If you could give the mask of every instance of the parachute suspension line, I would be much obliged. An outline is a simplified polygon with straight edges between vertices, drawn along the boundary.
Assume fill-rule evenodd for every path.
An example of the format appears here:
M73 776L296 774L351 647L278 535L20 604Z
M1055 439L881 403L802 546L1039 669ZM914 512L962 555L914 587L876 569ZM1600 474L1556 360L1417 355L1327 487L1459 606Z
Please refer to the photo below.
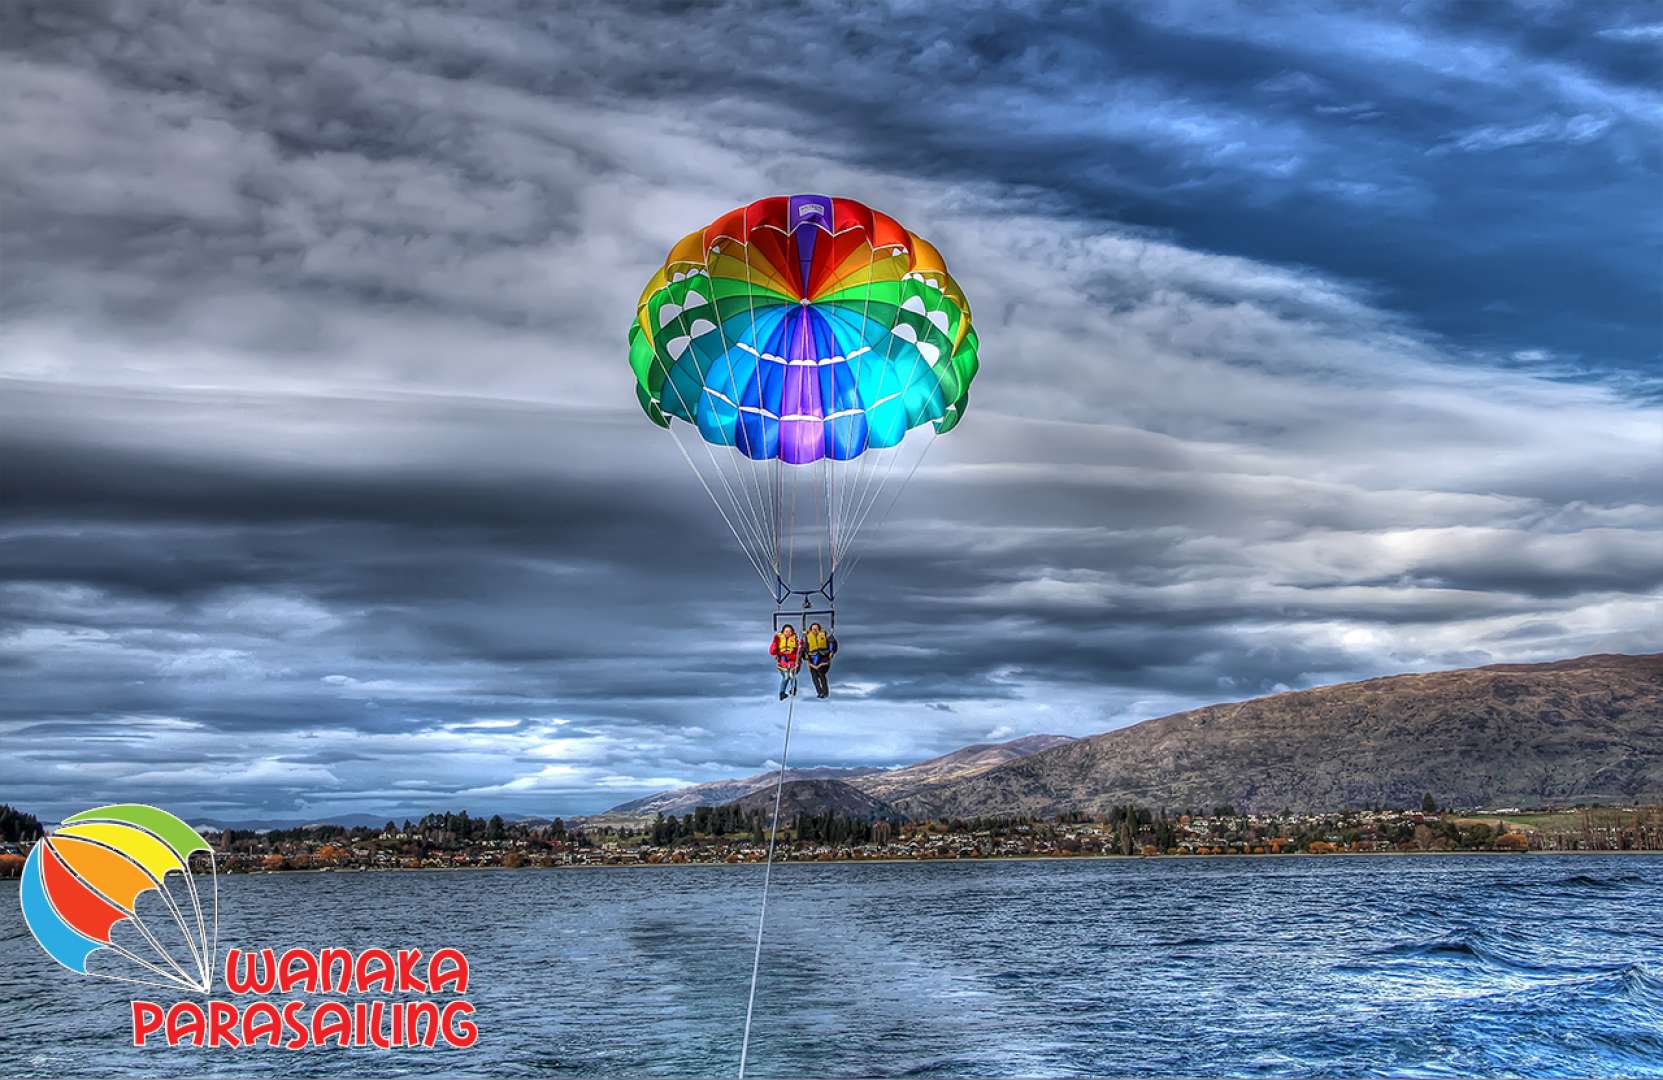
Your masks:
M742 1040L738 1077L742 1080L745 1074L759 972L772 865L775 852L783 791L788 762L789 749L796 698L794 694L789 698L779 770L777 775L773 815L769 835L751 976Z
M761 567L767 547L760 524L746 518L718 456L708 441L700 438L701 443L716 475L728 497L728 502L725 507L683 444L675 427L678 417L667 417L669 430L684 458L704 488L767 588L772 592L773 584ZM696 417L696 411L690 408L675 379L667 371L665 382L674 393L684 413ZM749 547L734 523L735 518L739 519L756 548ZM678 316L678 328L687 335L686 317L684 313ZM697 424L695 420L689 422L696 430ZM733 511L731 516L727 509L731 506Z
M830 457L822 457L820 464L820 474L817 486L818 519L816 526L816 540L818 584L822 588L830 575L835 573L834 541L835 535L835 525L832 512L830 478L831 474Z
M777 589L779 580L783 580L785 559L787 554L786 546L790 537L784 526L784 481L783 464L776 455L768 464L771 507L771 527L774 538L779 541L773 563L775 582L771 582L771 588Z
M825 578L822 523L830 519L823 517L824 471L823 458L814 498L815 506L815 518L814 531L817 584L824 582Z
M837 523L833 515L833 485L835 473L829 456L822 459L822 495L825 519L825 533L827 561L827 567L821 581L834 580L837 566L835 547Z
M788 541L787 567L786 578L787 582L795 582L795 565L797 554L797 528L798 494L800 486L793 476L789 485L789 512L787 537Z
M844 528L851 506L850 495L858 490L861 476L870 469L870 426L866 425L863 435L863 444L855 456L860 459L853 469L853 478L847 476L842 468L834 469L827 462L827 535L829 551L830 575L826 580L835 580L842 555ZM860 329L862 344L871 324L870 316L873 290L869 287L863 290ZM867 279L869 284L877 279L878 250L869 237L866 244L868 254ZM860 402L858 383L854 390L856 402ZM840 410L845 404L840 401L834 406ZM892 255L888 258L892 263L896 256Z
M729 528L741 551L764 584L772 592L774 583L747 545L709 484L696 465L672 427L670 431L672 440L697 479Z
M717 456L710 450L710 444L701 439L717 477L730 498L728 504L724 505L684 446L675 427L678 418L669 418L669 431L683 457L722 516L742 549L766 584L771 585L759 564L759 554L753 554L752 545L756 545L756 550L760 553L762 546L754 527L744 520L738 509L738 500L734 497L725 472L717 462ZM734 523L733 516L740 517L740 524L746 525L746 533L752 538L749 546ZM679 389L674 386L673 380L667 380L685 410L687 406ZM734 506L734 515L730 516L727 506Z
M854 509L856 529L848 532L844 542L845 553L852 542L859 523L866 515L870 503L875 503L891 472L905 442L911 418L908 414L900 439L893 445L884 449L888 451L886 463L873 466L863 490L857 493ZM922 355L915 345L912 362L905 378L898 383L903 409L913 379L916 374L917 364ZM896 340L895 329L901 325L902 312L908 310L903 306L897 306L884 353L885 360L892 360Z
M194 989L200 985L201 975L193 981L153 935L136 911L128 919L144 940L161 960L173 971L172 975L111 940L107 947L126 960L167 980L176 986L185 986ZM107 976L118 981L127 981L119 976ZM192 953L194 961L195 953L193 948Z
M883 512L879 514L877 520L881 524L899 501L900 496L918 469L937 436L933 429L928 439L924 442L918 455L899 484L889 485L889 476L894 468L896 458L891 459L883 480L876 485L874 496L860 513L847 538L850 546L880 502L885 491L889 493L888 502ZM859 551L848 567L852 570L854 562L858 562Z
M750 466L751 462L750 455L746 453L742 464L736 462L736 468L750 484L744 488L747 503L755 520L760 524L763 520L762 511L756 504L762 502L761 488L756 478L756 470ZM725 323L720 310L716 308L714 312L717 331L721 335L723 346L723 356L727 366L730 388L736 384L733 362L733 344L728 341ZM750 326L755 326L754 299L750 295L749 245L746 243L747 289L747 301L750 312ZM716 299L714 276L710 266L710 254L707 250L704 263L705 277L710 286L713 307ZM736 445L742 426L742 415L736 411ZM754 490L756 498L753 504L752 495ZM758 374L759 396L760 383Z
M746 514L739 497L734 491L720 458L713 449L709 441L701 438L705 451L729 500L728 506L732 508L732 517L738 519L747 526L747 531L758 548L758 555L756 561L761 561L761 553L767 547L760 521ZM698 368L698 353L693 343L693 337L685 309L676 316L676 325L688 342L684 355L691 354L694 368L700 375L700 396L707 392L705 373ZM665 381L674 393L684 413L693 419L686 421L697 430L697 410L689 405L676 381L667 369ZM708 286L714 299L714 285L707 262L703 266L705 279L710 282ZM726 337L718 322L716 328L722 335L724 346L724 353L726 353ZM715 503L714 491L706 484L704 485ZM672 434L675 434L673 426L676 418L669 418ZM723 511L724 517L728 517L725 509L718 502L718 509ZM743 477L737 477L738 484L743 488ZM740 470L743 468L735 462L733 469ZM730 530L737 533L729 519ZM683 456L687 456L691 465L691 456L685 454L685 447ZM721 313L715 312L719 319ZM701 483L704 477L700 473ZM750 502L747 495L746 503ZM676 363L680 361L678 356ZM695 466L695 472L699 472ZM680 442L678 437L678 447Z
M211 967L217 947L217 874L211 849L209 855L209 873L215 889L215 945L210 945L208 932L194 878L187 865L185 878L200 942L208 953L201 958L201 969L205 986L211 977Z
M881 451L865 450L854 464L851 476L846 480L838 515L840 524L839 529L839 547L841 552L843 540L846 535L848 524L852 523L853 517L852 511L865 478L870 471L873 462Z
M922 450L905 477L894 489L888 504L878 516L876 524L880 527L885 523L897 504L901 493L908 485L939 435L932 431L930 438L926 441ZM845 579L859 563L864 551L856 551L853 559L847 563L843 572ZM856 524L857 532L860 524Z
M821 460L821 478L820 487L824 518L824 534L827 562L826 572L822 572L822 581L835 574L835 559L833 554L835 549L836 525L832 495L833 472L830 454Z
M883 479L877 483L870 505L860 512L852 530L848 533L845 548L852 543L879 500L884 489L887 485L906 439L904 431L902 437L894 446L895 453L890 459L884 471ZM898 501L899 495L916 471L938 433L935 422L931 422L931 434L901 485L893 489L892 496L883 516L886 517ZM941 311L946 299L945 282L933 283L921 276L927 287L934 287L936 295L932 299L926 319ZM903 393L910 387L917 372L919 362L923 355L922 349L915 344L913 362L909 365L907 377L901 384ZM951 363L953 358L949 355L944 362ZM896 318L899 326L900 312L898 308Z
M198 949L196 940L192 938L183 912L169 890L164 885L156 890L190 954L192 961L199 971L199 978L205 982L207 978L207 960ZM136 905L131 920L140 933L163 960L179 974L187 983L191 981L168 952L164 950L138 915ZM186 866L185 874L193 905L197 904L194 880ZM201 921L199 916L197 921L200 928ZM206 946L205 934L202 944Z
M900 456L905 440L903 435L903 442L887 449L881 461L874 466L873 473L854 509L852 527L846 531L843 551L846 555L862 525L887 488L889 479Z
M164 884L157 889L165 909L173 920L197 973L194 980L163 946L135 907L128 920L152 951L172 972L165 970L112 940L106 946L127 961L165 980L168 986L204 992L210 983L211 959L217 948L217 909L214 930L213 946L209 943L193 876L186 866L185 879L200 939L193 939L182 910ZM161 986L152 981L105 973L88 972L99 977L119 982L148 986ZM214 876L215 902L217 906L217 869L211 850L209 856L209 873ZM209 950L205 956L201 949Z
M840 521L851 524L858 515L855 511L863 501L865 492L876 469L876 463L884 454L884 448L875 451L869 450L861 455L854 480L846 497L844 507L840 514ZM847 528L840 528L840 555L847 551L848 532Z
M769 583L771 593L777 588L780 577L780 545L779 500L777 495L779 458L777 453L759 469L754 467L750 470L758 485L758 500L768 515L771 546L771 565L775 580ZM748 325L756 337L755 285L751 255L750 224L747 216L745 227L746 237L741 245L744 255ZM752 341L758 357L752 367L752 384L755 389L757 407L763 407L761 373L761 342ZM764 486L767 494L763 495Z
M85 974L92 977L129 985L147 987L175 991L182 989L197 992L204 992L201 986L189 983L182 983L164 973L160 973L169 981L161 982L129 976L115 975L103 972L86 971ZM141 966L150 967L127 951L114 945L107 946L116 954Z

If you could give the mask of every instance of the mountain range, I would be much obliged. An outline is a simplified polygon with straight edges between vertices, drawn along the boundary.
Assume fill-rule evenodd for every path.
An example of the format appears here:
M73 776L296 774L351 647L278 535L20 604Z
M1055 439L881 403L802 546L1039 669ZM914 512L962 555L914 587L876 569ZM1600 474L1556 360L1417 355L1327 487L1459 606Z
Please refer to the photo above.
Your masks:
M847 782L828 778L790 781L780 789L780 821L787 824L800 815L831 812L844 817L866 819L894 816L897 812L890 805ZM776 795L774 784L770 784L733 801L732 805L747 813L760 812L765 821L772 819Z
M261 832L315 827L324 825L351 828L363 827L380 829L390 821L418 820L422 814L373 814L352 812L328 815L312 819L277 818L228 820L213 818L192 818L190 824L201 830L217 831L230 830ZM505 822L533 825L547 824L550 819L527 815L503 815Z
M1082 739L1047 734L969 747L901 769L790 769L786 793L795 812L837 811L860 817L894 812L915 818L1100 813L1123 803L1179 809L1229 804L1241 810L1312 812L1371 806L1411 807L1430 792L1440 804L1465 807L1663 801L1663 653L1638 656L1604 654L1543 664L1506 664L1431 673L1390 676L1190 710ZM776 772L664 792L615 807L607 816L687 812L697 806L729 803L768 789L768 806Z
M844 805L863 805L860 800L831 785L847 785L855 792L876 801L877 806L867 808L872 814L892 812L887 803L916 789L965 778L1074 741L1071 737L1059 735L1032 735L1004 742L973 744L928 760L895 769L872 767L787 769L785 780L788 788L813 780L814 787L798 789L794 797L813 813ZM684 815L701 806L716 806L743 800L754 793L767 791L770 812L772 790L780 776L775 770L739 779L712 781L658 793L627 802L584 820L591 824L606 824L655 817ZM812 801L805 792L816 791L819 802Z

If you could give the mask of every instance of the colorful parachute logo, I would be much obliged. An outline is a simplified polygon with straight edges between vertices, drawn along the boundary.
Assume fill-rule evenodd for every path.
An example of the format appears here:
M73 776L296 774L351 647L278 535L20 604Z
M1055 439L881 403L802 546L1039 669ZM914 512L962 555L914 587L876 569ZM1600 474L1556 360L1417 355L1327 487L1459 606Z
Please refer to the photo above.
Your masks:
M193 828L168 812L146 805L124 804L95 808L68 817L56 832L34 845L25 864L20 892L24 919L42 948L61 965L78 973L142 985L170 987L205 993L210 990L217 946L217 888L212 849ZM213 884L209 910L205 912L190 864L191 857L206 852L206 869ZM163 911L173 925L152 928L138 912L139 898L152 890L158 895L145 903L153 918ZM116 960L94 962L94 954L107 950ZM114 938L123 922L130 923L133 933ZM178 873L171 890L168 878Z

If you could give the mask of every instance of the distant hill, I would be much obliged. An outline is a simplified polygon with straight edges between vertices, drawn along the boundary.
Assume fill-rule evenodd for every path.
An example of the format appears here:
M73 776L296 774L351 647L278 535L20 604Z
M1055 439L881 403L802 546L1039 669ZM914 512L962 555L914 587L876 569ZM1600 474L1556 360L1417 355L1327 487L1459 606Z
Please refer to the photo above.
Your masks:
M890 805L862 791L850 783L833 779L807 779L786 782L779 793L781 802L780 821L787 825L799 816L824 814L829 811L843 817L870 819L898 814ZM745 812L762 812L765 822L771 818L775 801L775 785L770 785L733 802L733 806Z
M974 744L926 761L896 769L875 771L850 782L861 790L880 799L889 800L902 796L926 785L941 783L972 776L1043 751L1075 741L1069 736L1040 734L994 744Z
M712 781L647 796L621 804L605 811L605 816L652 817L660 813L668 816L682 816L701 806L720 806L734 801L766 786L771 791L778 778L778 771L768 771L741 779ZM787 781L821 779L851 780L884 771L878 768L857 768L818 767L787 770Z
M214 831L231 830L261 832L276 830L290 830L325 825L353 828L364 827L379 830L390 821L398 824L406 820L419 821L422 814L391 814L345 813L308 819L252 819L226 820L206 818L194 818L189 822L198 829ZM504 822L531 825L550 824L550 819L538 816L503 814Z
M382 828L389 820L402 821L403 815L378 815L362 813L346 813L310 819L246 819L229 821L217 819L192 819L190 823L197 828L218 831L229 829L248 831L288 830L318 825L331 825L349 828L359 827Z
M1329 810L1350 807L1414 807L1428 791L1442 804L1478 806L1663 799L1663 653L1642 656L1600 655L1544 664L1506 664L1463 670L1386 677L1209 707L1155 719L1055 748L967 777L927 784L895 796L896 807L913 817L1100 812L1128 802L1175 809L1226 804L1253 810Z
M788 769L786 782L822 779L842 781L885 802L920 786L968 776L1074 740L1063 735L1031 735L1001 743L975 744L926 761L894 769L874 767ZM765 788L771 792L779 774L769 771L741 779L712 781L646 796L617 806L586 819L590 824L605 824L663 815L684 815L701 806L721 806Z

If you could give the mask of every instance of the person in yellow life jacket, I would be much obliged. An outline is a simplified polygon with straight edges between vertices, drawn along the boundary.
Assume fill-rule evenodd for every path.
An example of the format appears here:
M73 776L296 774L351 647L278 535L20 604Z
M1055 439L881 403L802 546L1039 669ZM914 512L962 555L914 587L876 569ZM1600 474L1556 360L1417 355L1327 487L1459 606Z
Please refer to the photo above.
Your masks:
M804 635L804 654L817 697L824 699L829 696L828 675L830 663L837 652L838 646L836 636L816 622L810 625Z
M775 658L781 681L779 695L780 700L785 700L788 694L794 696L797 691L797 679L801 661L801 641L796 634L792 625L786 624L775 634L770 647L770 654Z

